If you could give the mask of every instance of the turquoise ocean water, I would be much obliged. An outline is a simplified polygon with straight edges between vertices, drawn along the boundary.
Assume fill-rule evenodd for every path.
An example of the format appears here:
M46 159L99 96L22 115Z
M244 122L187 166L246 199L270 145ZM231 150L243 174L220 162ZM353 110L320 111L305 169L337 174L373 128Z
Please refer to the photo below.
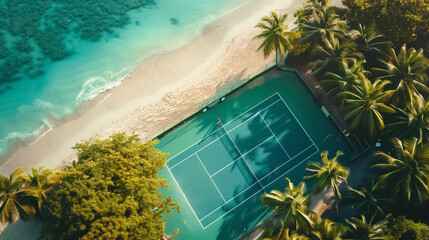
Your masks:
M65 46L74 54L57 61L46 61L46 56L40 51L34 51L29 54L35 60L46 64L39 64L39 70L44 73L34 78L34 74L24 70L19 79L3 85L0 92L0 155L4 155L15 141L22 140L34 135L40 135L51 127L50 119L60 118L75 111L79 103L89 100L100 93L119 84L121 79L141 60L153 55L176 48L194 38L211 22L249 1L250 0L155 0L154 4L127 11L128 23L123 27L112 28L114 31L104 32L102 37L96 41L84 40L76 34L69 34L64 37ZM1 29L6 39L6 46L17 39ZM64 17L61 21L69 21L70 25L74 21ZM3 69L8 67L0 59ZM0 1L0 4L7 4L11 1Z

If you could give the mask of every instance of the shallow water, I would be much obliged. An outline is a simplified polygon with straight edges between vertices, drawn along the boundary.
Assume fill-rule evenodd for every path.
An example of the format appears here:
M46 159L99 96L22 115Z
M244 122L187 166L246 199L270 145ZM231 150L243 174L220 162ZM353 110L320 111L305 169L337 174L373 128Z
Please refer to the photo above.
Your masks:
M21 69L24 73L19 79L0 86L0 155L5 154L14 141L26 139L30 136L41 134L52 127L48 119L60 118L75 111L79 103L89 100L100 93L119 84L121 79L141 60L150 56L179 47L194 38L210 23L250 0L206 0L202 1L188 0L156 0L154 5L148 5L126 12L129 19L128 24L121 28L113 28L113 31L105 32L98 41L84 40L80 34L66 34L64 38L65 48L72 54L61 60L51 62L38 48L26 55L33 57L33 68ZM0 28L6 41L9 47L16 38ZM16 0L0 1L0 6L10 2ZM42 70L43 74L35 78L30 78ZM4 60L0 59L0 67L5 67ZM70 19L64 17L71 25L74 19ZM4 83L8 79L0 79L0 83ZM45 11L52 15L53 9ZM61 46L59 46L58 54L61 54ZM5 20L0 18L0 24Z

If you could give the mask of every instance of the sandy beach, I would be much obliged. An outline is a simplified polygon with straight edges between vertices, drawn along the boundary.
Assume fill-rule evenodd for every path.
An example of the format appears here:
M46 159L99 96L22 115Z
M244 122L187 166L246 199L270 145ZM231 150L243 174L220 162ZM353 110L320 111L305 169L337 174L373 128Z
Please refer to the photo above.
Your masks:
M134 68L125 78L120 85L81 105L77 112L63 119L54 121L52 130L43 135L29 139L16 150L10 153L6 163L1 166L0 171L7 174L20 167L45 166L52 168L61 168L75 159L74 151L70 148L78 142L96 135L103 137L119 132L136 133L144 140L148 140L162 133L165 128L173 126L182 119L194 113L204 100L214 95L229 83L239 79L247 78L250 74L254 74L274 60L274 55L265 60L261 52L255 52L261 40L251 40L259 31L253 27L259 20L263 16L274 10L280 10L291 14L302 5L301 1L267 0L254 0L219 19L205 28L199 36L178 49L145 59ZM291 15L288 19L288 25L294 21Z
M37 136L32 139L28 139L8 155L7 162L0 167L0 172L7 174L20 167L33 167L46 166L52 168L62 168L73 161L76 157L72 148L79 141L98 135L103 138L118 132L136 133L144 140L149 140L160 134L166 129L176 124L199 109L203 102L236 81L250 77L264 70L266 66L273 63L275 54L264 60L262 52L255 51L262 40L252 40L260 31L254 28L260 18L267 15L272 11L289 14L287 21L289 28L293 28L293 13L303 6L304 0L295 1L289 0L252 0L252 1L210 24L199 36L178 49L148 58L139 63L125 78L120 85L81 105L77 112L59 120L54 121L52 129L42 136Z

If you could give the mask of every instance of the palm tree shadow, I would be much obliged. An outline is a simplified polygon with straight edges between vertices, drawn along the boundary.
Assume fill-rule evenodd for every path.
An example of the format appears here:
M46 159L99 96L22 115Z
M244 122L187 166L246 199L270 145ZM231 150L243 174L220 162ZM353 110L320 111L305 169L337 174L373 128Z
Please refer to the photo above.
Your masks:
M236 209L225 216L222 220L223 221L218 233L217 240L240 239L246 235L257 227L257 223L261 221L268 216L269 210L263 208L260 202L260 192L245 202L244 204L239 205ZM223 210L228 211L228 208Z
M248 122L248 128L257 132L249 134L236 135L233 139L237 146L242 147L244 158L249 166L237 164L232 167L230 171L236 170L238 168L247 181L247 185L255 184L255 181L252 181L251 175L255 176L259 179L269 175L289 160L281 148L278 142L283 140L288 137L292 130L287 128L275 133L278 136L279 140L269 135L259 134L261 123L256 120ZM260 188L259 192L246 201L245 196L238 196L243 190L241 185L237 187L234 192L235 197L234 199L235 205L243 203L223 218L223 222L218 235L218 239L234 239L241 238L255 232L259 225L257 223L262 222L262 220L269 216L269 209L264 208L260 201L260 196L264 193L274 188L281 189L285 187L283 179L286 177L281 169L272 180L273 185L266 188L265 184L270 184L270 182L262 182L264 189ZM284 121L289 122L292 120L283 118L280 113L279 117L271 119L271 124L279 124ZM232 209L225 207L222 209L226 212ZM248 167L253 168L252 172L249 172ZM267 140L267 137L271 137L271 141Z

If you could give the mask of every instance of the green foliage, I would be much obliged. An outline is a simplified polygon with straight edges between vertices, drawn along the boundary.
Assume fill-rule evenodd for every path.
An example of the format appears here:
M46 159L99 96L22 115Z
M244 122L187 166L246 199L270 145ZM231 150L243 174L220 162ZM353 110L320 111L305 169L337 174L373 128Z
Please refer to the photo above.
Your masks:
M354 50L356 46L354 42L349 39L339 39L332 34L322 39L322 44L316 46L313 52L313 54L319 58L309 64L313 66L313 74L320 76L322 76L327 72L331 71L332 72L337 70L346 65L352 64L356 59L360 59L362 56Z
M393 239L406 240L410 239L417 240L424 240L429 239L429 226L423 223L416 223L410 219L406 219L404 216L396 217L391 215L386 216L387 223L386 228L386 234L393 236Z
M276 59L278 51L282 56L287 49L292 49L293 47L289 39L296 35L294 34L296 33L287 31L288 26L284 23L288 15L287 14L278 16L276 12L271 12L271 17L263 17L260 21L255 27L262 29L262 32L253 38L260 38L264 39L260 45L257 50L263 49L264 57L267 58L274 50L276 53Z
M327 92L327 95L335 99L341 109L344 105L345 95L340 93L343 93L352 90L354 86L361 84L366 78L364 69L363 68L364 61L353 60L351 64L349 64L346 62L342 62L342 66L338 68L336 72L327 72L321 81L321 84Z
M354 189L347 185L348 192L346 196L342 199L342 203L349 207L354 209L356 213L362 214L366 217L385 217L385 210L387 206L391 203L390 199L383 198L380 192L380 184L375 183L374 179L373 179L365 184L360 184L359 189Z
M299 55L307 51L308 48L309 50L310 44L311 43L301 43L300 40L303 34L303 30L302 29L298 29L295 31L295 35L294 35L290 37L289 38L291 45L292 46L288 49L296 56Z
M380 34L376 27L374 23L368 26L364 26L359 23L358 29L350 31L351 36L356 45L356 51L361 53L364 57L366 62L365 66L369 65L373 67L376 66L378 59L385 60L386 56L385 51L393 44L386 39L384 35Z
M64 172L60 171L53 171L50 169L42 166L39 169L31 168L31 173L23 177L26 182L26 189L31 191L32 195L36 199L38 209L41 213L43 203L49 203L49 199L48 194L51 190L53 186L60 183L63 176L64 176Z
M303 32L303 36L299 42L306 43L310 43L313 49L319 44L321 44L326 39L331 36L341 38L344 34L345 27L344 22L340 21L337 14L332 9L324 7L314 7L307 11L307 15L301 16L298 22L298 26Z
M381 221L374 224L372 223L373 219L367 220L366 216L361 216L361 219L352 217L351 220L346 219L348 229L343 236L343 239L348 240L348 239L353 240L376 240L391 239L391 237L386 234L385 230L387 222Z
M429 157L429 150L427 146L419 145L417 138L402 141L395 137L392 141L396 151L396 158L382 152L376 153L386 161L386 163L375 164L374 167L378 167L384 170L384 172L380 177L380 183L401 201L409 202L415 204L419 204L429 199L429 170L427 167L427 160Z
M326 187L334 192L337 199L341 199L341 194L338 187L342 182L346 182L349 174L348 170L343 167L338 161L338 157L343 154L341 151L337 151L336 155L333 159L328 159L328 151L326 151L321 153L321 162L317 163L309 162L306 169L310 174L310 175L304 177L304 180L309 181L315 181L316 185L313 192L317 193L321 191Z
M385 36L397 46L401 46L405 43L409 43L415 40L415 34L427 31L429 30L429 2L424 0L379 0L375 1L371 0L342 0L343 5L346 7L345 17L352 27L357 28L358 24L368 25L375 21L378 28Z
M390 98L393 92L391 91L384 91L385 86L390 83L387 81L377 80L372 83L367 79L365 77L362 82L358 85L353 86L351 91L344 92L345 100L346 104L343 109L345 114L344 119L350 121L352 130L360 127L367 132L372 139L385 128L383 113L395 113L394 109L386 105L387 102Z
M311 228L314 224L312 220L308 215L311 211L307 209L308 203L308 196L304 195L305 189L305 185L302 183L295 187L293 183L286 178L286 187L283 193L277 190L273 190L269 193L265 193L261 198L262 204L263 206L268 207L274 210L279 217L281 224L279 232L281 234L284 228L292 228L298 230L302 228Z
M53 171L45 167L40 167L39 170L32 168L32 174L26 174L25 168L21 168L17 169L7 177L0 175L0 202L1 222L7 223L8 222L14 222L19 218L27 220L35 215L37 211L42 212L42 204L49 202L49 197L46 196L51 190L53 185L58 184L61 180L63 173L62 171Z
M6 223L11 222L15 222L19 218L26 220L34 216L36 212L34 208L31 203L33 199L32 198L32 194L30 190L23 187L25 175L25 170L26 169L22 168L17 169L7 177L0 174L0 204L1 222Z
M427 81L427 76L425 72L429 66L429 62L423 57L423 50L416 50L413 48L407 48L406 45L403 45L397 55L391 47L388 52L389 61L382 61L385 65L385 69L376 68L372 69L379 75L381 74L380 78L387 79L391 81L395 90L393 97L393 103L399 107L404 107L409 102L413 100L413 96L420 91L420 92L429 93L429 89L425 84Z
M397 113L391 123L387 125L388 132L389 134L402 139L407 139L417 137L419 142L425 141L429 139L429 101L426 101L422 95L418 94L414 94L413 100L407 104L405 109L395 107Z
M160 239L164 232L165 217L178 207L171 197L164 196L159 189L169 187L166 180L158 176L158 171L164 167L166 154L154 148L156 141L151 141L147 143L141 143L139 138L135 135L127 136L123 133L114 135L105 140L93 139L78 144L74 147L78 153L78 161L66 169L66 175L61 183L55 187L51 199L49 208L51 215L48 220L43 222L42 231L42 236L49 239Z

